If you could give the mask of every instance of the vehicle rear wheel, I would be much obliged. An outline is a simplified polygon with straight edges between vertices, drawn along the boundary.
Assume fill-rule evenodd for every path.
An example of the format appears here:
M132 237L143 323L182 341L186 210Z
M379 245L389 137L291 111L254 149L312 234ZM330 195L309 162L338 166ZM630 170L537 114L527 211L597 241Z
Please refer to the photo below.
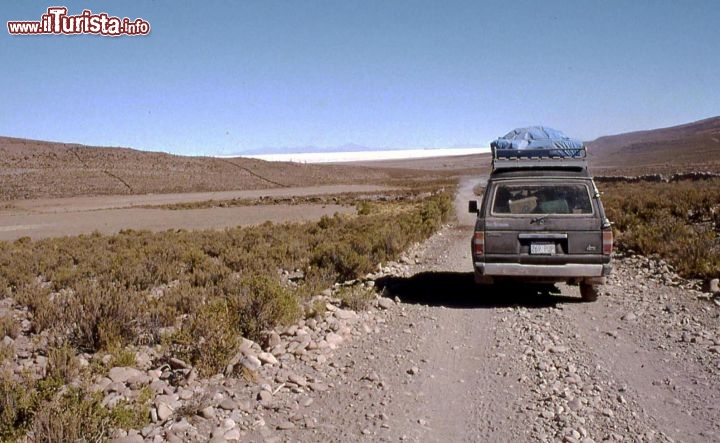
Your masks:
M592 284L584 283L580 283L580 293L583 301L589 302L596 301L598 297L598 293L597 286Z

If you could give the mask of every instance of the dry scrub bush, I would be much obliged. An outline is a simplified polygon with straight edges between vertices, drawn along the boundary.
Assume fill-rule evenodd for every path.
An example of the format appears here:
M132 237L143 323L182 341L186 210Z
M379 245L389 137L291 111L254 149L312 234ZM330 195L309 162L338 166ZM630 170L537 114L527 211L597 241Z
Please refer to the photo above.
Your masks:
M321 245L314 250L314 255L311 262L312 265L321 268L328 268L334 270L339 280L347 280L354 279L372 270L372 264L367 255L361 252L358 252L356 248L344 242L333 244Z
M245 337L255 340L260 339L262 331L278 325L287 325L297 320L300 315L300 308L297 298L277 281L265 276L259 275L238 281L227 281L223 288L223 292L235 317L234 320L240 333Z
M340 299L342 308L345 308L357 311L363 310L367 308L370 302L374 297L374 293L372 289L357 285L347 287L343 287L337 295Z
M102 399L101 394L89 394L77 388L69 388L64 392L58 393L49 400L40 404L35 412L30 430L34 441L59 443L81 441L104 441L113 423L108 411L100 403Z
M321 285L357 277L373 270L378 263L395 259L403 249L433 233L451 212L450 194L442 193L417 201L372 203L367 215L323 217L318 223L275 225L267 223L257 227L198 232L172 231L157 233L127 230L112 236L94 235L43 240L36 242L25 240L0 244L0 263L10 264L0 268L0 277L7 282L18 302L31 308L34 332L52 329L59 334L66 335L77 348L95 351L111 346L123 346L138 340L138 336L174 324L179 315L193 316L203 304L227 289L223 287L233 273L248 281L255 275L276 275L277 269L306 269L307 279L297 287L297 295L308 296ZM248 323L238 329L243 334L257 334L258 327L268 327L283 319L282 312L269 310L260 322L246 316L239 320ZM167 287L158 298L151 295L160 286ZM280 294L274 289L265 288L274 296ZM257 299L247 304L257 306Z
M327 311L327 306L325 301L321 299L317 299L307 306L305 314L305 319L316 318L321 318Z
M336 282L336 275L334 271L326 268L321 268L307 265L303 280L300 283L294 290L296 295L299 300L306 300L318 294Z
M11 313L7 313L4 315L0 315L0 339L7 336L13 339L17 338L17 337L20 332L20 325L13 317Z
M50 296L51 293L50 288L36 283L27 283L15 291L15 299L17 303L28 307L32 314L32 325L34 332L39 333L50 328L58 319L62 313L58 303L54 303Z
M158 343L161 327L176 326L169 349L190 360L205 376L221 371L236 351L241 335L256 340L263 330L294 321L301 315L300 302L334 283L369 273L381 262L396 259L403 249L433 233L450 214L451 200L447 192L420 198L416 196L360 205L362 215L324 217L317 223L264 224L256 227L192 232L177 230L155 233L128 229L110 237L98 234L33 241L27 238L12 242L0 242L0 284L5 285L3 297L11 295L18 304L29 308L33 332L50 331L53 342L63 346L49 349L48 375L42 380L12 380L8 374L0 375L0 437L9 438L32 427L36 440L47 440L106 437L108 428L120 422L128 423L147 416L141 404L124 405L113 412L98 408L96 398L79 390L62 391L62 386L79 375L74 354L79 350L108 351L124 361L123 347L149 338ZM303 270L305 277L294 286L283 286L278 277L278 270ZM347 307L362 308L369 294L353 293L344 298ZM67 428L57 428L58 419L67 421ZM5 322L3 328L12 332L14 327ZM77 422L85 414L86 422Z
M117 427L138 429L149 423L149 401L152 394L146 386L133 404L121 403L111 410L101 406L102 394L88 392L84 388L68 386L68 382L74 377L78 370L71 348L63 346L50 351L48 375L44 378L36 381L30 378L19 379L8 372L0 372L0 441L12 441L20 437L23 432L29 431L30 441L54 442L81 441L106 441L110 430Z
M153 392L148 386L144 386L140 391L133 404L125 400L120 402L113 408L109 412L110 418L113 426L122 429L141 429L147 425L150 421L150 412L151 400L155 397Z
M62 384L67 384L77 377L80 373L80 367L75 354L74 349L67 344L63 344L62 346L50 348L47 352L48 360L47 374L45 378L57 380Z
M119 348L113 352L110 366L117 367L133 367L136 363L136 354L133 350L125 348Z
M63 315L64 327L69 331L69 339L79 349L94 351L124 346L133 342L137 335L136 320L141 314L143 306L143 298L133 291L124 290L111 286L103 287L96 283L90 282L82 282L75 285L75 290L66 301Z
M631 250L644 255L657 255L669 261L683 277L700 278L717 277L720 273L720 245L717 240L720 226L720 179L697 181L683 181L668 183L612 183L602 184L604 194L603 200L608 216L615 224L617 246L622 250Z
M327 239L338 239L334 241L317 242L311 260L311 265L332 270L336 273L338 281L354 279L372 271L378 263L396 259L398 255L412 243L425 239L439 228L443 222L447 220L452 210L452 202L449 193L442 193L417 205L410 205L397 211L355 218L343 223L340 217L322 218L318 226Z
M240 335L232 320L232 316L227 301L221 298L216 298L205 305L193 316L170 338L174 351L183 358L191 362L198 370L202 376L209 376L221 371L237 349L239 344Z
M189 281L182 281L164 290L161 297L148 302L148 308L146 312L147 318L146 324L157 328L170 326L174 325L179 317L197 312L213 292L213 288L202 288L194 287Z
M193 315L171 339L179 353L189 359L200 371L202 375L211 375L223 369L229 360L237 351L241 336L256 340L261 337L261 332L278 324L287 324L296 320L300 314L300 307L296 297L276 281L264 276L255 276L239 280L229 279L223 283L220 293L212 298Z
M18 431L24 429L31 421L33 412L32 397L31 392L27 387L28 381L16 379L10 371L4 370L0 372L0 439L5 440L11 440L18 435Z
M0 341L0 368L7 361L11 360L15 356L16 348L14 343L7 344Z

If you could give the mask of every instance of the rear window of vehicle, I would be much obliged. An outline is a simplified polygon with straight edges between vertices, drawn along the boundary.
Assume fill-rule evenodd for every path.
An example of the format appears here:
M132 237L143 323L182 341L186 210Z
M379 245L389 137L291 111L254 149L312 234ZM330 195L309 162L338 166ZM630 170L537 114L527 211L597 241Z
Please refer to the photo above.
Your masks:
M510 184L500 184L496 186L493 200L492 213L497 214L592 214L593 210L588 187L583 184L560 184L556 183L538 184L531 184L514 183Z

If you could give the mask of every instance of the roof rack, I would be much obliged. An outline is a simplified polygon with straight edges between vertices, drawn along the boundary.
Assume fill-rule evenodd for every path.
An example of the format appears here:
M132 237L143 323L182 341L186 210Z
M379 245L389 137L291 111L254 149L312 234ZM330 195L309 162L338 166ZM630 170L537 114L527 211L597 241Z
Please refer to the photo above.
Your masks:
M587 151L585 146L578 148L569 148L563 147L523 149L499 149L492 146L492 170L507 169L543 168L564 169L587 169Z

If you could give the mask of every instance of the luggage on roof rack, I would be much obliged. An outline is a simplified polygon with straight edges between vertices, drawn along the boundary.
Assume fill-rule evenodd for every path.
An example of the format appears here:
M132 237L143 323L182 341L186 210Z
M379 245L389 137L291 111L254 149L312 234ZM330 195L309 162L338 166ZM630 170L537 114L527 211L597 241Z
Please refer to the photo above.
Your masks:
M560 131L551 128L536 126L537 127L518 128L491 143L493 171L500 168L579 168L587 168L587 151L585 146L581 141L567 137Z

